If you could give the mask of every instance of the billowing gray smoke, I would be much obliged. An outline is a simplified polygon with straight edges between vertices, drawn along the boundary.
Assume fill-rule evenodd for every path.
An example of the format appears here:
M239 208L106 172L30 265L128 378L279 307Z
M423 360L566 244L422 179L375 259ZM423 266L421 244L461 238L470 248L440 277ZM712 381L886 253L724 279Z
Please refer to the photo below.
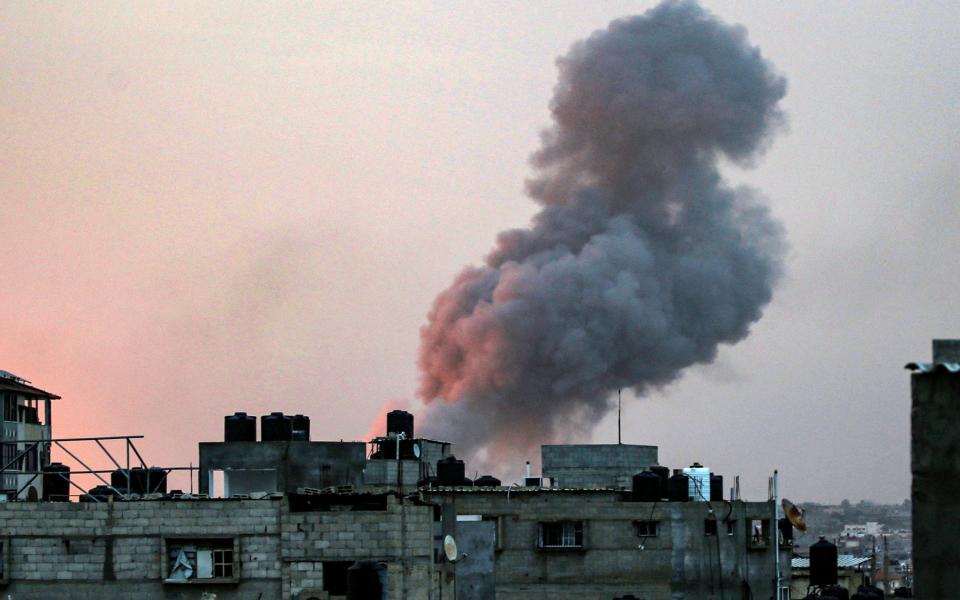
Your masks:
M750 190L726 186L717 170L721 156L745 166L756 157L783 118L776 104L785 95L785 81L748 41L744 28L726 25L693 2L667 2L640 16L618 20L577 44L558 62L560 74L551 105L554 122L531 160L538 173L528 184L529 195L543 206L529 228L502 232L484 267L468 268L437 298L422 333L420 395L427 403L425 431L456 442L458 452L488 464L507 448L523 452L542 442L574 439L590 429L610 408L611 391L632 386L638 393L674 381L687 366L713 361L720 343L734 343L744 338L771 298L784 248L781 229Z

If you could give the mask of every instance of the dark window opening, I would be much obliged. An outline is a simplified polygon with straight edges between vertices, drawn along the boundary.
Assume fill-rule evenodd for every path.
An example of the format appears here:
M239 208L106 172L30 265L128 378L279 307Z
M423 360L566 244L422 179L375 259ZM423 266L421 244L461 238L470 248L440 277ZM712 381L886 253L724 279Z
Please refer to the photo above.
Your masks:
M705 536L718 536L718 527L716 519L704 519L704 532Z
M735 535L735 520L727 520L726 522L727 536L731 536Z
M17 407L17 398L16 394L10 393L6 393L4 396L4 409L3 418L5 421L16 422L18 410Z
M540 548L579 548L583 547L583 521L560 521L558 522L543 522L539 524L539 537L538 544Z
M324 561L322 565L323 590L332 596L344 596L347 592L347 587L348 569L353 563L349 561Z
M20 470L21 466L22 458L16 460L18 452L17 445L15 444L2 444L2 464L0 467L6 468L8 470Z
M752 519L748 521L749 525L750 545L754 548L763 548L769 546L770 534L770 523L769 519Z
M647 521L639 521L635 522L636 534L639 537L654 537L658 536L658 521L645 520Z

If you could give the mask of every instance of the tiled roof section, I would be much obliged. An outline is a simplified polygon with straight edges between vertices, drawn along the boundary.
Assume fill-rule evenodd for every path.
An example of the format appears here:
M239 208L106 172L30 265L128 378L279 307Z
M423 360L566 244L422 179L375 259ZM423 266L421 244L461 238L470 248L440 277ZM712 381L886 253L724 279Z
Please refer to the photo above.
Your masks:
M843 554L838 554L837 563L838 568L849 568L861 565L871 560L870 557L858 557L853 555ZM794 557L791 561L791 567L797 569L807 569L811 566L809 557Z

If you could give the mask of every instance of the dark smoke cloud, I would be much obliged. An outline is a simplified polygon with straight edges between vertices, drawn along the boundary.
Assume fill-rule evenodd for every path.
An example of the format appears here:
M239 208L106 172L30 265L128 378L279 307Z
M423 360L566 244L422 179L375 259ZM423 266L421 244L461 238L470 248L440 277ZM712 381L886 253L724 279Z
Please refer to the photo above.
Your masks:
M578 43L558 61L559 79L551 105L554 122L532 160L537 174L528 184L528 194L543 206L529 228L502 232L485 266L466 268L436 300L422 333L420 396L428 403L424 431L456 442L458 450L488 465L505 450L526 451L538 443L581 438L609 411L611 391L631 387L639 393L675 380L685 367L714 360L719 344L743 340L768 303L779 273L784 244L781 228L750 190L726 186L716 167L722 157L747 167L765 147L769 135L783 120L776 103L785 95L786 82L748 41L744 28L726 25L693 2L667 2L640 16L620 19Z

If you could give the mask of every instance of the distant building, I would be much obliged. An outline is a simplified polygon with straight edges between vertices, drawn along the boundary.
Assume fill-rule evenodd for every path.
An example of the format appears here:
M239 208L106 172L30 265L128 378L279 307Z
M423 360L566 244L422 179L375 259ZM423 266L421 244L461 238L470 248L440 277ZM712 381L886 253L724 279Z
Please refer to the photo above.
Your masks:
M61 397L32 386L29 382L6 371L0 371L0 396L2 400L2 428L0 434L0 499L38 499L43 496L42 478L37 476L40 466L50 463L50 444L41 441L51 439L52 417L51 402Z

